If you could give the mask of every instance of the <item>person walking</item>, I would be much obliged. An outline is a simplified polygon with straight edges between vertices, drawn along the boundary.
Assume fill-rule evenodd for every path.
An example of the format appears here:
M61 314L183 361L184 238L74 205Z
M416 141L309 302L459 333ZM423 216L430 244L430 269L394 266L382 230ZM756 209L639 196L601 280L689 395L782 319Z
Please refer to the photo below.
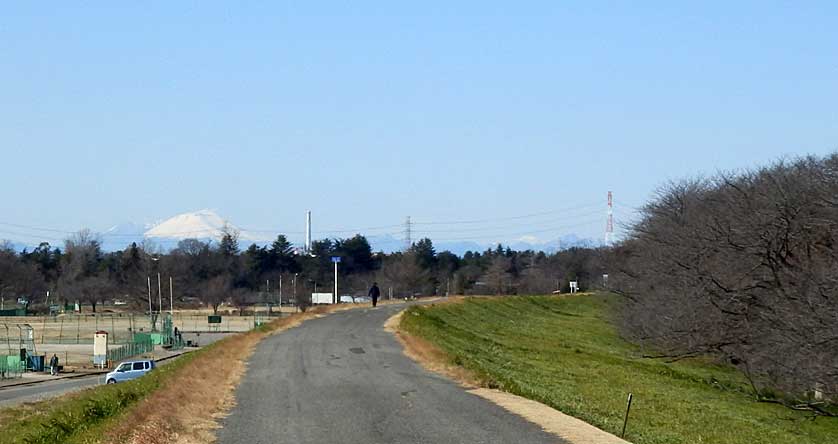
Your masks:
M368 293L368 296L372 299L372 303L373 307L376 307L378 299L380 296L380 291L377 285L377 282L374 282Z
M54 376L58 374L58 366L59 360L56 354L54 354L50 359L50 374Z

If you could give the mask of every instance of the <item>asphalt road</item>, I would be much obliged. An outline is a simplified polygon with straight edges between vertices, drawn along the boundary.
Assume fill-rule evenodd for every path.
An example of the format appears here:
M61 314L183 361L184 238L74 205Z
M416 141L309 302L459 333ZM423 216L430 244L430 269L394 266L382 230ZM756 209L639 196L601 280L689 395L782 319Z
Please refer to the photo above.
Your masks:
M453 382L426 371L404 355L398 342L383 327L384 322L404 306L386 306L373 309L349 310L306 322L300 326L262 341L250 361L248 370L236 392L237 403L217 434L221 444L328 443L518 443L522 444L563 442L532 424L483 399L468 393Z
M105 374L100 374L75 378L68 378L39 382L32 384L16 386L9 386L0 388L0 408L7 407L29 402L34 402L52 398L91 387L95 387L104 384ZM213 336L204 334L202 341L207 344L226 336L217 334ZM166 365L177 357L158 361L158 365Z
M27 402L33 402L57 396L101 384L103 375L93 375L93 376L42 382L29 385L5 387L0 392L0 407L5 407Z

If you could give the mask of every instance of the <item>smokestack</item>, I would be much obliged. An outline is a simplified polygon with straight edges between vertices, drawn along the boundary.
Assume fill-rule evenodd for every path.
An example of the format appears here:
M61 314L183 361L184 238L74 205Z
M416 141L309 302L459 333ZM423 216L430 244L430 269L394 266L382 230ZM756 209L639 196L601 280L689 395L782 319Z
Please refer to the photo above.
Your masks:
M304 246L305 253L311 253L311 211L307 211L306 216L306 225L305 244L305 248Z

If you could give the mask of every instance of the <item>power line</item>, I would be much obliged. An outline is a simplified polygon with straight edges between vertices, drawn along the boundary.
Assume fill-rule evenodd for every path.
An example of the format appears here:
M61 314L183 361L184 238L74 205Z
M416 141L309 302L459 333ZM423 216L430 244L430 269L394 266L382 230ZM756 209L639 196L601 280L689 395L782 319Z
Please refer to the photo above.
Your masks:
M566 229L579 227L580 226L591 226L601 223L601 218L579 221L578 223L562 225L543 229L522 231L510 233L509 232L501 233L486 234L478 236L459 237L455 238L441 239L433 239L438 242L443 242L469 240L474 240L490 238L499 238L519 236L544 233L561 231Z
M410 216L407 216L405 224L405 251L408 251L412 246L412 237L411 224L411 220Z
M471 220L440 221L426 222L413 222L417 225L444 225L467 224L471 224L492 222L514 220L530 218L570 211L578 209L590 208L601 204L589 204L587 205L583 205L547 211L516 216L496 218Z
M510 229L522 228L526 224L518 223L520 224L474 228L438 229L430 229L414 230L415 232L428 233L447 233L470 232L475 232ZM596 210L574 215L568 215L560 218L556 218L540 221L537 223L541 225L559 222L569 221L593 215L601 214L602 210Z
M373 231L393 230L395 228L404 227L404 232L391 232L377 234L382 236L403 234L406 242L411 242L416 233L479 233L496 230L503 230L519 228L523 229L527 225L536 225L543 226L550 223L580 218L599 213L599 210L581 212L577 214L572 213L581 210L597 207L602 204L584 204L546 211L506 217L462 220L414 222L409 218L404 225L396 224L348 229L340 228L318 231L324 234L357 233L367 233ZM20 224L8 222L0 222L2 226L12 227L31 232L56 233L63 235L73 235L79 232L46 227ZM459 228L453 226L464 225L489 224L497 222L533 219L558 213L564 213L561 217L518 224L507 224L496 226L490 226ZM172 236L202 236L217 236L220 230L212 228L165 233ZM40 233L29 233L18 230L1 230L6 234L28 238L33 238L60 241L65 239ZM240 231L251 233L302 234L304 231L293 231L277 229L251 229L243 227L235 227ZM106 239L133 238L144 235L142 233L134 234L99 232L98 237ZM440 226L439 229L416 230L413 225L434 226ZM483 234L461 239L475 239L498 235L496 234ZM555 230L551 229L521 232L525 234ZM615 204L619 212L625 211L625 207ZM442 228L448 224L452 228Z

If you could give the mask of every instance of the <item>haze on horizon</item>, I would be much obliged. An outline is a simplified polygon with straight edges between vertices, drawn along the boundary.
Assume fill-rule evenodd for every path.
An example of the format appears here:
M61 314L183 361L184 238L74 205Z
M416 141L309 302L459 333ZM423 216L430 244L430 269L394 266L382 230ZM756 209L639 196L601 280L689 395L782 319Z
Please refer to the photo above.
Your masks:
M321 231L384 227L364 234L396 233L407 215L417 222L415 237L486 242L523 238L544 242L572 232L591 239L603 236L606 192L613 190L620 223L666 180L767 164L775 159L835 151L838 132L838 32L833 24L838 8L832 1L782 6L755 2L676 5L666 2L618 5L597 2L508 4L475 2L376 5L372 2L294 5L156 1L135 5L7 5L0 20L0 146L4 168L0 178L0 239L27 241L87 227L100 232L123 222L148 223L208 207L241 226L289 232L302 230L304 211L311 209Z

